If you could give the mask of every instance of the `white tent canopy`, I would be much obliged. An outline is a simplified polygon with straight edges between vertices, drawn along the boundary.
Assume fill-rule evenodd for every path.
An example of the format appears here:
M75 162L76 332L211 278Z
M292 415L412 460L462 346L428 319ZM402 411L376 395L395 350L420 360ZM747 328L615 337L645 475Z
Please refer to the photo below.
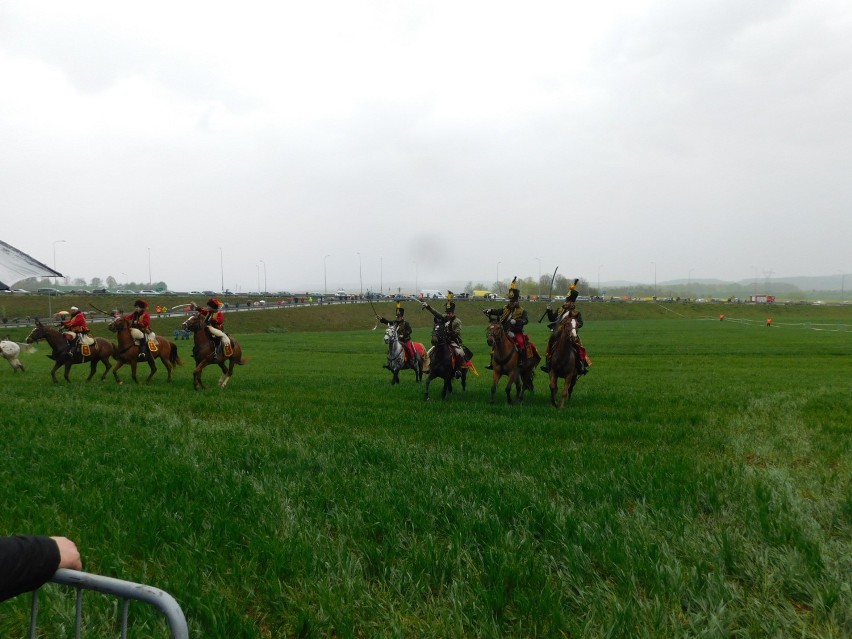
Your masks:
M62 277L60 273L4 242L0 240L0 289L9 288L18 281L31 277L37 276Z

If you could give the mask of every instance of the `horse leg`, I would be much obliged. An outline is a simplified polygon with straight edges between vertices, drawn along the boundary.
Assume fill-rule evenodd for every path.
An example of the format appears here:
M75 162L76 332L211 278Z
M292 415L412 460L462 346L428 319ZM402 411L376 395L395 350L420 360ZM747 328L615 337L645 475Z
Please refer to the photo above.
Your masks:
M56 371L63 365L62 362L56 361L50 373L52 378L53 383L58 383L58 380L56 376Z
M549 383L551 395L551 404L555 407L559 407L556 399L558 387L558 379L556 375L555 370L551 369L549 376Z
M115 365L111 368L115 380L117 384L121 385L123 382L116 372L126 363L122 360L116 360Z
M430 370L430 373L427 377L425 384L424 391L424 400L429 401L430 399L429 390L432 379L434 378Z
M193 382L195 390L201 389L205 388L202 381L201 374L206 364L203 360L202 362L198 363L196 367L193 372Z
M498 383L500 379L501 375L498 373L495 367L492 378L493 380L490 392L490 403L495 403L495 397Z
M150 382L152 378L157 371L154 357L149 357L148 362L150 369L150 373L146 380L146 384Z
M63 366L65 366L64 371L64 377L66 381L66 382L70 383L70 372L72 364L73 363L67 363Z

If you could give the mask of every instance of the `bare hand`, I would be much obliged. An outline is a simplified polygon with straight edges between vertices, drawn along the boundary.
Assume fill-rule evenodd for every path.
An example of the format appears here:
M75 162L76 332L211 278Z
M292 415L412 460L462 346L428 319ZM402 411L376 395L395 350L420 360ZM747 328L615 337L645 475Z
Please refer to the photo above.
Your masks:
M75 543L66 537L57 537L50 537L57 543L60 555L60 562L58 568L66 568L76 570L82 570L82 564L79 551Z

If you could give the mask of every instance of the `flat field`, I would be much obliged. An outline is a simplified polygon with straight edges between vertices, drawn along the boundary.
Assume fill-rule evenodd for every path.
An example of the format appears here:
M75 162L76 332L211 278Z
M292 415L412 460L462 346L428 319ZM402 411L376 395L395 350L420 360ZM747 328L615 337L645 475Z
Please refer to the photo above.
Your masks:
M74 367L71 384L49 382L47 348L23 356L28 372L18 375L0 361L3 401L0 452L0 533L66 534L79 542L87 571L158 586L181 603L193 637L849 637L852 633L852 318L811 308L785 312L771 329L763 327L763 310L718 322L718 311L620 306L613 320L591 304L582 334L594 364L563 412L551 408L544 374L521 407L488 402L490 379L471 377L466 392L426 404L410 370L403 372L400 386L390 387L381 330L372 331L372 312L360 304L334 307L229 314L229 325L250 359L222 392L212 368L205 371L206 391L192 391L190 342L178 341L184 363L169 386L162 369L148 386L108 381L84 383L85 368ZM74 600L56 586L43 589L40 630L47 636L68 636ZM0 604L0 637L26 636L29 596ZM466 340L481 374L487 361L483 318L470 306L464 314ZM90 597L92 636L114 635L112 608ZM141 606L131 606L131 636L157 636L163 626ZM418 342L426 339L424 315L410 309ZM545 325L532 323L530 334L543 351L547 336ZM180 320L157 320L164 335Z

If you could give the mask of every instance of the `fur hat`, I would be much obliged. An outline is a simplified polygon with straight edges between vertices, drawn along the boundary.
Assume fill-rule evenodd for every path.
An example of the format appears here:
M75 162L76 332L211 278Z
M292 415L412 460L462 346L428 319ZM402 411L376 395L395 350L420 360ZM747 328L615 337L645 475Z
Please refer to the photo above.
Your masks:
M515 276L510 284L508 292L508 299L517 301L519 298L520 292L517 286L517 276Z
M210 298L207 302L207 306L215 310L218 310L221 306L222 303L217 299L215 298Z
M148 307L148 303L144 300L142 299L137 299L134 303L134 307L140 307L144 309Z
M396 307L396 316L399 317L403 317L404 315L405 310L402 306L401 303L397 302Z
M71 306L69 310L70 310L71 313L75 313L80 311L80 309L79 308L75 306Z
M447 301L445 305L445 310L448 312L455 312L455 303L453 300L454 295L453 292L448 290L447 297Z
M566 302L573 304L576 300L579 294L576 287L579 280L579 278L576 278L570 287L568 296L566 298Z

